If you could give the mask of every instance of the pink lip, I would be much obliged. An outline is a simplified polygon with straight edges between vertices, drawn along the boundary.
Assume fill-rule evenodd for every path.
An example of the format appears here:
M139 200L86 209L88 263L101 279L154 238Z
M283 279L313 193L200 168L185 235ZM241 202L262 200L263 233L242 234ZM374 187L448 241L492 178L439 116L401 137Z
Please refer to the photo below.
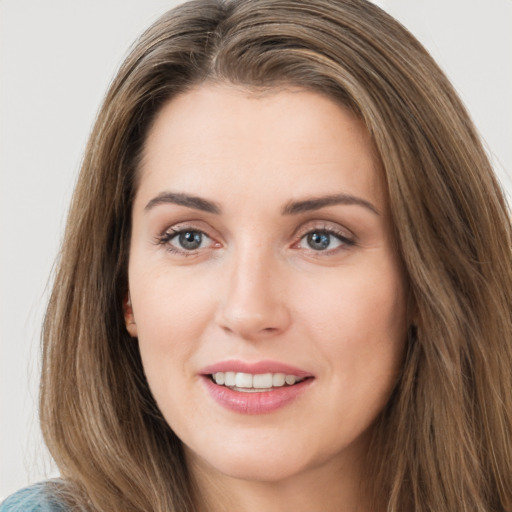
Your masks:
M263 414L275 411L289 404L306 391L314 380L312 374L285 364L269 361L261 361L257 363L247 363L239 361L226 361L206 367L200 372L202 380L211 397L222 407L240 414ZM283 373L304 378L306 379L292 386L286 386L275 388L271 391L259 392L242 392L218 385L210 379L210 374L228 371L250 373L254 374L271 373Z
M227 360L229 361L220 362L203 368L199 373L202 375L210 375L219 372L238 372L255 374L274 373L283 373L289 375L295 375L302 378L314 376L311 373L283 363L265 360L253 363L246 362L235 360Z

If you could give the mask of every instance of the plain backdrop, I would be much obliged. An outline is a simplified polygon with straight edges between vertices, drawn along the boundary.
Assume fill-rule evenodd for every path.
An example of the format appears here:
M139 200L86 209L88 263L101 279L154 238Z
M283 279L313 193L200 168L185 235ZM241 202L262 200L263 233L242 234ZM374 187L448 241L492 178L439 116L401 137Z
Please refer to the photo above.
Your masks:
M86 141L104 93L117 68L137 35L163 12L179 2L170 0L94 0L80 1L58 0L0 0L0 500L20 487L57 474L42 443L37 420L37 385L40 365L39 332L48 292L48 283L61 238L67 207ZM497 172L510 196L512 184L509 174L512 166L512 0L383 0L375 2L400 20L424 43L450 77L470 111L483 137Z

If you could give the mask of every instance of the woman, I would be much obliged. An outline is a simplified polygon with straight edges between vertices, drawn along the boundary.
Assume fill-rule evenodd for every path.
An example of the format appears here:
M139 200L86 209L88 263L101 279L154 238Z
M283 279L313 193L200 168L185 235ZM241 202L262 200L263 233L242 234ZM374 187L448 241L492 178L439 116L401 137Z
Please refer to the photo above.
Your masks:
M143 35L112 84L91 136L71 208L57 276L44 327L44 362L40 404L43 433L63 477L17 496L51 508L108 511L329 510L394 511L511 510L512 494L510 472L512 293L510 221L504 199L469 118L449 83L419 43L390 17L371 4L358 0L191 1L168 13Z

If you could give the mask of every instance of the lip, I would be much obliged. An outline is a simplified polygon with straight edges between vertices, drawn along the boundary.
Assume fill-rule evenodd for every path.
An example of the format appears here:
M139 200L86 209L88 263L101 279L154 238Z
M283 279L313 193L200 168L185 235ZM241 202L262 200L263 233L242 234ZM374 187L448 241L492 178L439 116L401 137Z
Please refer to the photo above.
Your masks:
M218 404L224 408L239 414L264 414L276 411L286 406L294 401L307 390L314 380L311 373L289 365L272 361L262 361L253 363L231 360L214 364L201 370L200 376L211 398ZM210 374L229 371L255 374L270 373L283 373L300 377L306 379L294 385L275 388L271 391L259 392L241 392L217 384L211 380Z
M228 360L211 365L204 368L199 372L202 375L210 375L219 372L236 372L256 374L273 373L283 373L289 375L295 375L302 378L311 377L315 377L311 373L284 363L268 360L259 361L254 363L235 360Z

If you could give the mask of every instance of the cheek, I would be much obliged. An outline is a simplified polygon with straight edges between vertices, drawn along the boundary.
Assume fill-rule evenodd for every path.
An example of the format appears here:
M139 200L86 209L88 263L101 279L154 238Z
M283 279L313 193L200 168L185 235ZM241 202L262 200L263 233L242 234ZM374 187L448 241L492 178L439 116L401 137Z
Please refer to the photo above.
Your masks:
M390 386L386 383L394 380L399 371L403 356L406 334L405 296L401 275L393 269L375 267L380 271L359 273L354 269L338 280L333 279L309 288L310 292L304 295L298 305L300 317L307 318L308 337L315 340L319 353L323 359L330 361L333 378L350 382L351 388L355 385L384 386L384 392Z
M372 330L381 331L383 335L402 328L405 321L405 296L403 282L398 272L392 269L369 272L364 269L348 268L342 272L325 275L322 279L315 278L313 283L305 282L301 285L302 293L296 295L301 316L316 318L317 325L320 330L347 327L361 331Z
M203 324L206 313L212 310L214 297L213 284L203 277L184 272L174 272L163 264L161 269L157 268L150 271L139 270L134 264L130 277L130 293L134 314L140 337L145 337L151 333L150 338L156 337L172 339L176 338L170 334L182 331L186 333Z
M134 265L130 278L130 292L134 316L136 323L141 356L145 372L154 394L158 396L161 387L178 382L177 377L188 377L184 371L187 367L184 363L190 361L201 342L205 330L214 309L212 287L199 280L165 270L161 271L140 272Z

